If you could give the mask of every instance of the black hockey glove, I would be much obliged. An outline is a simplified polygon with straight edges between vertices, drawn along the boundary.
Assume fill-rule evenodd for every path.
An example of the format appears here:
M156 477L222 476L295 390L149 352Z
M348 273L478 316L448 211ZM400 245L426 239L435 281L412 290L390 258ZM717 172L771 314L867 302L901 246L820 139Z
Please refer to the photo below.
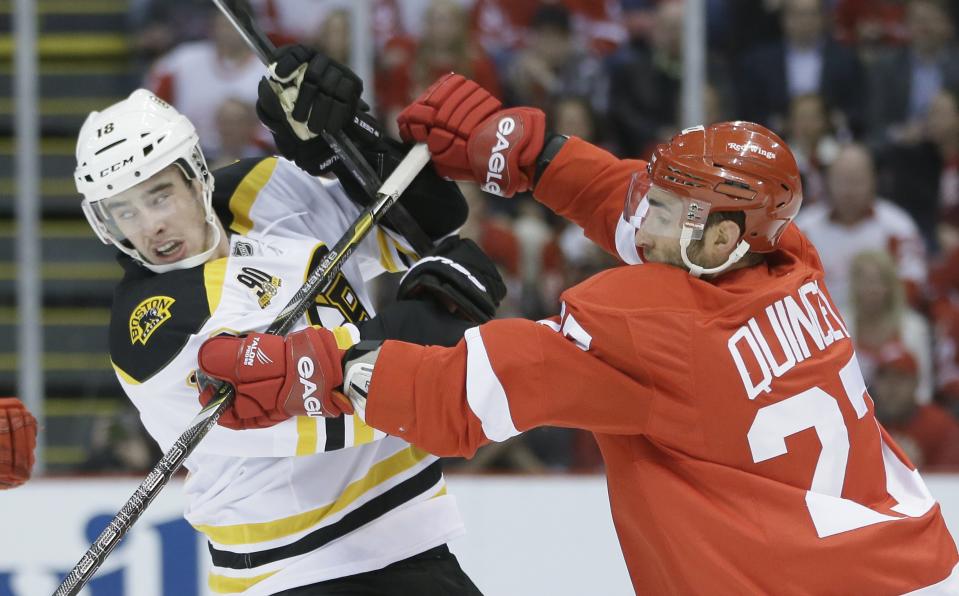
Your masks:
M495 310L506 294L506 287L495 265L472 240L455 237L446 239L438 245L433 255L417 261L400 282L397 299L402 300L425 296L431 297L464 319L478 323L486 322L495 316Z
M352 70L321 53L302 45L292 45L278 49L276 61L270 68L270 76L262 78L258 88L257 113L261 121L271 130L280 153L311 174L317 175L330 171L337 160L332 150L319 134L323 131L335 134L343 131L361 151L377 149L382 137L380 124L368 112L370 107L360 99L364 84Z
M256 107L259 118L271 131L280 154L311 175L331 173L337 176L351 199L366 208L372 200L319 134L323 129L332 133L343 130L381 180L385 180L409 150L408 146L386 137L379 122L368 113L369 108L360 98L363 82L347 67L305 46L295 45L279 49L270 77L261 78ZM440 178L432 168L424 168L402 195L400 202L431 240L442 238L462 226L467 216L466 200L454 183ZM392 216L388 212L384 225L403 235L402 226L394 225Z

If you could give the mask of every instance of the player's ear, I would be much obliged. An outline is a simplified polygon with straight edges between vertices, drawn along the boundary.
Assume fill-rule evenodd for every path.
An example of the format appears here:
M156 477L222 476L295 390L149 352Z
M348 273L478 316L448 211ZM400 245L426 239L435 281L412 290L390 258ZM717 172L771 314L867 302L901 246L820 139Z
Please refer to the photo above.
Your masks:
M734 250L739 243L741 234L741 230L738 224L731 220L723 220L715 223L715 232L712 239L713 247L717 253L727 256Z

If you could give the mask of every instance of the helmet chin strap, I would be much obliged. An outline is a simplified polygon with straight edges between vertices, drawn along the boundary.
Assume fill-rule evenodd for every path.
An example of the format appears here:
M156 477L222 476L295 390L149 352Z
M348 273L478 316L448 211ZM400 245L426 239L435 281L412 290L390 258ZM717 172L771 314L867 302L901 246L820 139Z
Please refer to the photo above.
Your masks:
M693 229L685 225L680 236L681 257L684 263L689 269L689 273L694 277L699 278L703 275L709 275L721 273L740 260L750 250L750 245L745 240L741 240L737 246L732 252L724 263L714 268L704 268L691 262L687 254L687 249L692 241Z

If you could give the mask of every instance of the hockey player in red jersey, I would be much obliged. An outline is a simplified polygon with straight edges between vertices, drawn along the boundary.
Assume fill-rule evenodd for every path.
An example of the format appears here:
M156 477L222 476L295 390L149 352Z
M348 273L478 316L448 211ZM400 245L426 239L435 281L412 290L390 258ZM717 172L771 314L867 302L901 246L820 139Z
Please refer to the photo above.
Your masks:
M543 112L527 108L506 109L472 82L452 74L440 80L399 116L404 138L428 142L437 172L508 196L525 189L556 212L584 227L588 236L630 265L606 271L563 293L561 315L544 321L497 320L469 329L454 348L427 347L392 341L355 347L342 356L346 372L333 365L319 391L333 393L340 385L368 424L441 455L471 456L478 447L544 424L593 430L605 458L613 519L636 592L646 594L959 594L959 555L937 504L911 463L876 420L847 329L828 294L818 253L792 222L801 204L800 178L793 154L778 136L756 123L732 122L689 128L657 148L649 161L619 159L579 139L547 134ZM201 350L201 366L213 375L234 381L247 338Z
M29 479L34 462L34 451L36 443L37 425L35 418L17 398L0 398L0 490L17 487Z

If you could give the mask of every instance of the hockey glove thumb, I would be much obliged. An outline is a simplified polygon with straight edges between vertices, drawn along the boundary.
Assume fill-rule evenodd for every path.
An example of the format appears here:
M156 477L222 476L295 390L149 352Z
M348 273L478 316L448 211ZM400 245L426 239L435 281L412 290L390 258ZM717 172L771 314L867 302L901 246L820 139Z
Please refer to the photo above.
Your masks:
M276 61L270 65L270 75L262 79L258 88L257 112L260 119L272 132L278 148L283 156L293 161L304 170L316 175L327 172L338 159L319 133L325 131L334 135L342 131L362 150L379 145L382 139L381 125L368 112L370 107L360 98L363 88L362 80L350 69L321 53L302 45L292 45L278 49Z
M269 334L253 333L243 337L218 336L208 340L201 346L198 357L200 371L199 378L212 377L232 384L236 392L234 404L219 419L220 424L232 429L265 428L294 416L314 416L333 417L353 413L352 405L338 390L343 380L341 360L342 354L332 333L326 329L309 327L282 337ZM215 393L215 387L201 386L200 404L206 405Z
M354 115L360 110L363 81L347 67L321 53L302 45L282 47L278 52L276 62L270 65L269 84L279 99L293 131L303 140L309 140L324 130L335 135L353 122Z
M34 450L36 445L37 423L33 416L20 401L14 398L0 398L0 489L7 489L21 485L29 479L34 462Z

